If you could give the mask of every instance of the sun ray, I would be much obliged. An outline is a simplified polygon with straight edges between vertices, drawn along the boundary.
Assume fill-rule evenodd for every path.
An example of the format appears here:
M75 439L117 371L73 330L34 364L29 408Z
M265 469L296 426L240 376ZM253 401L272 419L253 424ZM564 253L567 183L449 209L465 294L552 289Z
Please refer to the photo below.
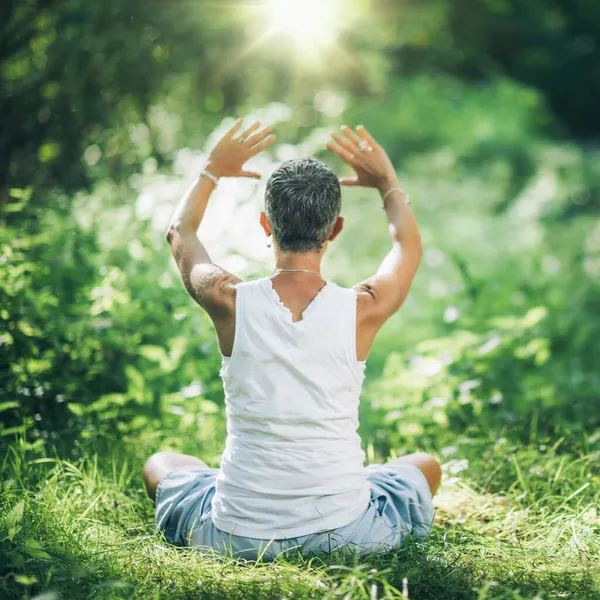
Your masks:
M331 44L335 41L338 28L339 16L339 2L335 0L270 0L265 6L268 19L272 22L274 27L283 34L292 37L300 47L307 49L321 47Z

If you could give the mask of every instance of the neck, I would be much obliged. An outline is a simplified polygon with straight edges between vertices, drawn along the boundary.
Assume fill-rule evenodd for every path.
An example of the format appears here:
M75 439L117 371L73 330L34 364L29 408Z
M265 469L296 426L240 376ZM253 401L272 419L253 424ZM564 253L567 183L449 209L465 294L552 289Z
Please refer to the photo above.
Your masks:
M295 253L285 252L276 252L275 261L275 269L304 269L314 271L320 273L322 256L322 253L318 252Z

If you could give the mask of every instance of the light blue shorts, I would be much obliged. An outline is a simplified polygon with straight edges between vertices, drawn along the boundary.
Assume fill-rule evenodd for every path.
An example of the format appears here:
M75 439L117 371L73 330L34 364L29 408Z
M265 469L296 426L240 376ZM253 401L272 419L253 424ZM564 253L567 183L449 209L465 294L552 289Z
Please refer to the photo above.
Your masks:
M162 531L169 542L182 546L195 546L199 551L249 560L272 560L279 555L298 551L304 556L345 548L363 553L387 551L399 547L408 535L424 538L431 530L434 512L431 492L423 473L415 466L399 463L366 466L367 477L371 484L371 498L363 514L348 525L333 530L317 532L294 538L265 540L234 535L217 529L212 522L212 500L215 490L215 482L219 469L199 467L177 469L167 474L159 483L156 498L156 518L157 530Z

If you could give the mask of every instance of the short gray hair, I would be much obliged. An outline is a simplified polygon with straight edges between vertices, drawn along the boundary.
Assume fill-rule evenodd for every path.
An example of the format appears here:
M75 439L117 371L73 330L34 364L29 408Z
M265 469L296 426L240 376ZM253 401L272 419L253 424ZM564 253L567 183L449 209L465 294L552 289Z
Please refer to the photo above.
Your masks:
M307 157L285 161L274 171L267 182L265 196L265 210L272 230L273 236L281 250L295 252L306 252L320 249L330 235L341 210L341 190L338 178L324 163L316 159Z

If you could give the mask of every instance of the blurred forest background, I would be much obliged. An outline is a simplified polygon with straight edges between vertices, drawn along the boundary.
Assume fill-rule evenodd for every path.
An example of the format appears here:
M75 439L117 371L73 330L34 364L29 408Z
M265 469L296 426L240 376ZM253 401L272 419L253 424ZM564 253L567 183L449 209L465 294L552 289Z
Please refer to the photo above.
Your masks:
M281 160L310 153L345 175L344 167L323 149L330 129L363 123L390 154L412 199L424 242L424 260L406 305L386 326L372 351L362 405L361 431L370 462L415 449L430 450L459 465L474 446L501 443L493 461L532 444L560 445L572 458L600 449L600 4L594 0L406 0L273 2L6 0L0 6L0 452L4 491L15 485L14 464L39 464L32 478L42 480L55 457L76 462L96 455L102 465L115 455L137 469L149 453L168 448L197 454L217 466L225 435L219 353L210 321L184 292L165 240L167 220L219 134L239 115L274 124L279 142L254 163L265 174L261 182L225 180L213 197L202 230L213 259L243 277L263 276L273 265L258 223L265 179ZM351 188L343 191L346 228L327 256L324 275L343 285L352 285L373 272L389 247L385 223L376 192ZM490 465L470 477L473 488L490 490ZM509 464L496 492L520 474ZM4 549L19 569L13 534Z

